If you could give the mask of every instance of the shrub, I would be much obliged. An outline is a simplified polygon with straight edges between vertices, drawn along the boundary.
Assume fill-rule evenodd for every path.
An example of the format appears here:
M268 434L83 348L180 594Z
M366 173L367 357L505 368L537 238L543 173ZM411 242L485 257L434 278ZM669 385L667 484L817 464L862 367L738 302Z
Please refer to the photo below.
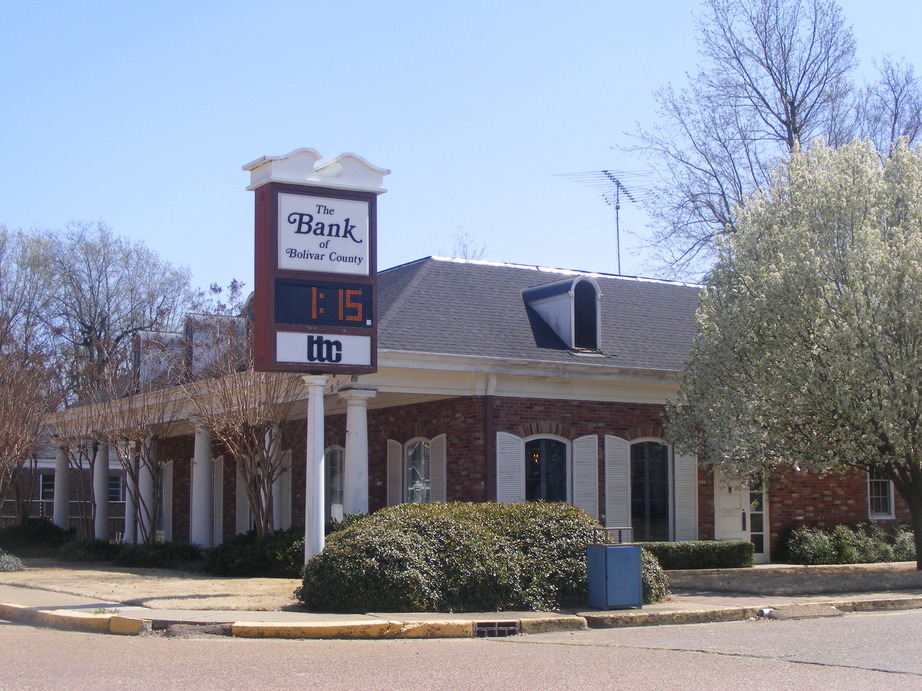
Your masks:
M651 604L663 600L670 593L668 588L669 582L668 577L657 558L653 553L647 550L645 545L641 552L642 586L643 604Z
M410 611L544 610L585 604L587 592L585 552L599 524L581 510L566 504L534 502L516 504L444 503L408 504L387 508L330 535L325 550L307 563L299 596L309 609L328 612Z
M643 543L643 547L654 555L664 570L727 568L743 568L753 566L754 545L747 541L712 541L649 542Z
M207 551L202 570L215 575L284 578L300 578L304 560L304 528L293 527L288 529L276 531L260 538L256 536L255 531L237 535Z
M9 572L20 571L24 569L24 566L19 558L0 549L0 572Z
M199 546L172 542L149 544L127 544L122 547L113 558L114 565L185 570L198 569L203 556L202 550Z
M30 518L24 523L11 524L0 528L0 549L34 552L49 551L56 551L62 545L73 538L75 533L73 529L66 531L56 525L46 518Z
M341 521L333 520L325 526L325 534L329 535L344 529L368 517L368 513L347 514Z
M118 543L105 540L87 539L82 540L73 540L64 544L59 550L57 555L61 560L72 561L112 562L123 546Z
M775 556L779 560L791 563L814 565L828 564L873 563L893 561L911 561L916 559L913 532L904 526L886 530L877 524L862 524L854 527L840 525L830 530L802 527L790 529L783 534Z

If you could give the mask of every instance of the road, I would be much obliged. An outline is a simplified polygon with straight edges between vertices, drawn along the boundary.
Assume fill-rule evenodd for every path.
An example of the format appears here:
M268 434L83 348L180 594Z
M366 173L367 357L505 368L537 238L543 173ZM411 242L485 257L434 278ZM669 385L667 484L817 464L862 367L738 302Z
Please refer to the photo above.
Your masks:
M297 641L236 639L224 637L173 638L112 636L46 630L0 623L0 689L103 689L126 688L190 689L560 689L585 688L728 689L831 688L894 689L922 688L922 610L905 612L856 614L800 620L746 622L557 633L501 639L366 641Z

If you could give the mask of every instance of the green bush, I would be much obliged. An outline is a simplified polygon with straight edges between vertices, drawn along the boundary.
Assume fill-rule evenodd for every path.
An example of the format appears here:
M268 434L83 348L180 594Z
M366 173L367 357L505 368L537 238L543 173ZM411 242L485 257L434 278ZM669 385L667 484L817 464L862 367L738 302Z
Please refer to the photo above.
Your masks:
M304 560L304 528L293 527L288 529L276 531L263 537L257 537L255 531L237 535L207 551L202 570L213 575L282 578L300 578Z
M535 502L514 504L444 503L406 504L385 509L330 535L325 550L307 563L299 596L309 609L326 612L546 610L585 605L587 592L585 550L593 540L598 523L579 509L564 504ZM662 591L651 586L650 593Z
M668 570L728 568L743 568L753 566L754 545L747 541L712 541L646 542L642 546L656 557L663 569Z
M666 598L669 593L668 587L669 583L668 577L657 558L652 552L648 551L645 544L641 551L642 587L643 604L650 604L658 602Z
M57 553L58 558L67 561L112 562L122 548L121 544L105 540L89 539L73 540L64 544Z
M25 568L19 558L0 549L0 572L8 572L21 571Z
M75 533L73 529L65 531L46 518L30 518L24 523L11 524L0 528L0 549L15 550L21 553L25 551L32 553L47 551L55 551L65 543L73 538Z
M368 517L368 513L347 514L341 521L333 520L325 526L325 534L329 535L344 529L361 520Z
M127 544L122 547L113 558L114 565L183 570L194 570L200 568L203 555L202 549L196 545L168 542L149 545L143 544Z
M887 530L876 524L862 524L854 527L839 525L830 530L805 527L792 528L782 535L775 557L778 561L809 565L863 563L876 563L894 561L912 561L916 560L913 531L906 527L897 527Z

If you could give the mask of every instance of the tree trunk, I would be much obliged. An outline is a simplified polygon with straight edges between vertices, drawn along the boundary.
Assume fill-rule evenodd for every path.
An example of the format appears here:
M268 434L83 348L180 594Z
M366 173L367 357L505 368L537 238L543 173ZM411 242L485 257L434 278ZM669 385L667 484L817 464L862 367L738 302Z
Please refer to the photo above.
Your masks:
M912 526L914 533L914 540L916 552L916 558L917 570L922 571L922 494L916 492L909 496L904 496L908 504L910 512Z

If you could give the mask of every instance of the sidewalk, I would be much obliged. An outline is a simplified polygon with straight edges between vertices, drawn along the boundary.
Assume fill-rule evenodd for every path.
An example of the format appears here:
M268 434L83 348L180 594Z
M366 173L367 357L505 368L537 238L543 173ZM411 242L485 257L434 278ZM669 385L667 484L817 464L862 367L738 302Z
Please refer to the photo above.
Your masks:
M182 624L215 627L238 637L316 638L401 638L499 636L612 627L682 624L744 620L759 617L782 618L831 615L846 612L922 608L922 587L857 593L849 588L871 582L886 584L898 575L902 585L915 585L916 572L901 564L866 567L761 567L751 569L698 572L673 572L677 587L668 601L630 610L592 610L564 613L504 612L450 614L382 613L330 615L298 611L270 611L179 609L157 609L54 591L54 584L44 583L42 589L0 583L0 619L64 629L138 635ZM837 591L810 595L766 594L785 591L785 582L796 582L799 577L807 577ZM694 585L727 588L735 581L756 592L735 593L692 589Z

